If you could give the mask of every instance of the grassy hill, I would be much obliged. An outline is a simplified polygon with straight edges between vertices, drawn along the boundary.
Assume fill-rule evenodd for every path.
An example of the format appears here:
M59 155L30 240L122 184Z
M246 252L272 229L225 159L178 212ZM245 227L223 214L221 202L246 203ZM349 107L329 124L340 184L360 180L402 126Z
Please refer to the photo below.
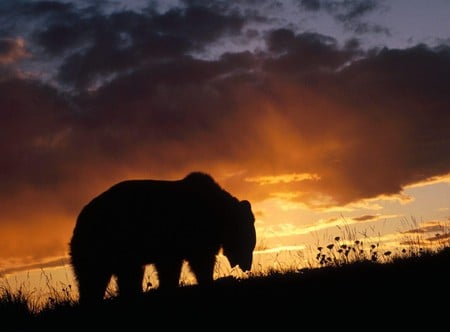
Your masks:
M205 287L194 285L184 286L168 293L153 289L143 294L141 298L132 303L121 302L119 298L113 297L96 307L82 308L73 300L63 298L50 303L36 311L29 308L26 294L13 294L5 292L0 301L0 331L81 331L88 328L129 331L150 329L155 326L164 331L175 328L221 330L266 329L285 329L302 330L330 328L347 329L385 329L395 327L403 329L426 327L428 331L435 325L445 329L450 313L449 301L450 289L450 248L444 248L438 251L420 252L392 258L387 262L367 258L346 262L341 259L328 259L321 267L284 271L272 271L242 279L227 277L219 279L211 286Z

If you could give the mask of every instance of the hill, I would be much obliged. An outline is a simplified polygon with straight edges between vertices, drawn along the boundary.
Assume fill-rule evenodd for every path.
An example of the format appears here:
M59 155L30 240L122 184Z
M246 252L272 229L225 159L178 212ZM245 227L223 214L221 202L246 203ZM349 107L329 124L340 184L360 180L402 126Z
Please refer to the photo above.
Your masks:
M168 293L156 289L148 291L134 303L125 303L116 298L107 299L99 306L88 308L80 308L77 303L62 303L50 306L34 314L22 313L22 317L12 310L5 316L7 306L0 307L1 322L0 331L81 331L87 328L95 328L130 331L150 329L154 325L163 330L176 328L199 329L224 329L297 328L305 330L311 328L348 328L355 327L386 328L385 324L415 328L426 325L428 329L435 324L444 324L448 315L447 303L450 295L450 247L437 252L425 253L394 259L386 263L373 262L367 259L351 263L304 269L298 271L270 272L264 275L254 276L244 279L225 278L219 279L211 286L186 285Z

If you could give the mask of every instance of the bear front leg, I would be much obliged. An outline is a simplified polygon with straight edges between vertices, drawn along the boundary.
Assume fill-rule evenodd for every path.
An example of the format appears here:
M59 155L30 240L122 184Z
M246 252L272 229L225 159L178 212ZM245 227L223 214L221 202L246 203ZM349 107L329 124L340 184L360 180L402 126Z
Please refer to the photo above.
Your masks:
M79 299L79 303L82 305L89 305L96 304L100 303L103 299L108 285L111 279L112 273L108 273L106 269L99 265L90 265L88 264L81 267L77 266L75 269L75 275L78 287Z

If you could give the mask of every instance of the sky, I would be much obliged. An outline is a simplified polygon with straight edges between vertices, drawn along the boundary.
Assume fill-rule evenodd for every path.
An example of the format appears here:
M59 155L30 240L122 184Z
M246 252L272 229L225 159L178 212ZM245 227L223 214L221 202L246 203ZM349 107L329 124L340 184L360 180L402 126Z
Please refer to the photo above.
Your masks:
M450 0L398 0L386 1L338 0L146 1L44 1L20 0L0 2L0 251L0 276L38 271L49 268L71 274L67 266L68 245L78 212L90 199L120 180L135 178L179 179L195 169L211 174L222 187L240 199L250 199L255 214L258 240L254 265L279 263L281 255L304 261L305 253L337 236L375 241L385 246L408 246L420 237L421 245L433 245L449 238L450 211Z

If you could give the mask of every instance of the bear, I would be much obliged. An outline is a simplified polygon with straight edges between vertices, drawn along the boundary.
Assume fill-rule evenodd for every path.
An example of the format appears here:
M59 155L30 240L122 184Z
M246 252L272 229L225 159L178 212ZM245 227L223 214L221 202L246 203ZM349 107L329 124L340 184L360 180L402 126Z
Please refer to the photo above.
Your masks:
M152 264L156 271L160 289L173 289L179 286L182 263L187 262L195 278L198 285L213 283L213 275L217 254L222 252L232 267L238 267L244 271L250 271L256 240L255 219L250 202L246 200L240 200L222 188L209 174L201 172L191 172L183 178L174 180L138 179L125 180L114 185L94 198L83 207L78 215L69 245L70 262L78 288L79 303L97 303L103 299L108 285L112 277L116 276L118 296L122 298L134 298L143 292L142 284L146 265Z

